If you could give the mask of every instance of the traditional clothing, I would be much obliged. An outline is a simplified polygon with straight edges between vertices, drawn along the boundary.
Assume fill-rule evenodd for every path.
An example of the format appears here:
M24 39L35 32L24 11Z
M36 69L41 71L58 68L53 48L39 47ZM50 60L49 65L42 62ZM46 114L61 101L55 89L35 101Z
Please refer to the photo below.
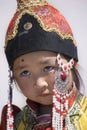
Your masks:
M52 130L52 123L51 121L52 115L47 114L40 116L39 109L39 104L36 103L32 101L28 100L27 99L27 104L20 113L18 113L16 117L15 122L14 130ZM68 116L69 114L70 119L70 123L69 123L67 118L67 127L66 130L86 130L87 128L87 98L80 93L79 93L75 88L71 94L70 93L69 100L69 111L68 115L65 116L66 119Z
M64 64L61 59L60 55L57 57L58 65L59 68L55 80L53 91L53 96L52 113L51 115L47 114L43 115L40 115L39 108L39 104L29 100L28 98L27 103L27 104L23 109L21 112L17 112L18 114L15 113L16 118L13 119L14 113L14 108L12 104L12 87L10 83L9 101L7 107L8 107L7 112L7 123L2 121L2 125L3 124L5 123L6 127L2 130L57 130L86 130L87 128L87 100L84 96L79 93L74 84L72 90L69 94L66 87L69 82L69 71L73 68L74 64L74 63L78 61L77 46L71 29L68 23L62 14L56 9L52 6L45 1L47 0L17 0L18 4L16 12L13 17L9 25L6 36L5 48L5 52L9 67L12 72L14 61L15 59L25 54L37 51L49 51L54 52L62 55L66 57L68 57L69 61L67 64ZM4 119L6 115L5 113L4 118L1 119Z

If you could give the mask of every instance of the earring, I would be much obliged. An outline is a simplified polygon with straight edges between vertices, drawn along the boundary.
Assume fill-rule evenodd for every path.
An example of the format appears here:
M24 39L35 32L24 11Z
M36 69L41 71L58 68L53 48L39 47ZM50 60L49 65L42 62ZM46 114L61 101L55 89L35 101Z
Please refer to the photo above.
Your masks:
M57 59L57 63L59 67L55 78L54 90L52 91L54 92L53 97L53 110L52 125L53 129L58 130L64 130L62 129L66 130L67 128L66 129L66 124L67 120L65 118L68 113L68 95L67 86L69 82L69 72L72 68L74 64L74 60L72 59L67 63L65 64L62 59L60 55L58 53Z
M13 78L12 73L13 72L9 71L9 89L8 98L7 111L7 130L13 130L14 126L13 128L13 120L14 122L13 115L12 102L12 96L13 82Z

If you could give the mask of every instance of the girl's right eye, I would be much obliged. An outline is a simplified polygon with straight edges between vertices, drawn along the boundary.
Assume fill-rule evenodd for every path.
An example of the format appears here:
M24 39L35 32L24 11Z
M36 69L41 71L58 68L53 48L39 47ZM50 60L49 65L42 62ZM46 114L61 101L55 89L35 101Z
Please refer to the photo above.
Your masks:
M31 75L32 74L28 71L24 71L19 74L24 77L25 76L26 77Z

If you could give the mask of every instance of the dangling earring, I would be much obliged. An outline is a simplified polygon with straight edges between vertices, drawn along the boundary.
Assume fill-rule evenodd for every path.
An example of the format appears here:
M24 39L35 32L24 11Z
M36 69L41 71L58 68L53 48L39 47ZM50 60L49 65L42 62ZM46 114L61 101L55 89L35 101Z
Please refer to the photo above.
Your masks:
M12 103L12 99L13 91L12 93L13 85L13 78L12 73L9 69L9 87L8 98L7 111L7 130L13 130L14 126L13 125L14 118L13 120L13 114Z
M58 69L55 79L54 89L53 92L54 92L53 97L53 110L52 125L53 129L58 130L64 130L68 129L66 127L66 122L65 117L68 113L68 95L67 86L69 82L69 72L72 68L74 64L74 60L72 59L67 63L65 64L62 59L60 55L58 53L57 59L57 63L59 68Z

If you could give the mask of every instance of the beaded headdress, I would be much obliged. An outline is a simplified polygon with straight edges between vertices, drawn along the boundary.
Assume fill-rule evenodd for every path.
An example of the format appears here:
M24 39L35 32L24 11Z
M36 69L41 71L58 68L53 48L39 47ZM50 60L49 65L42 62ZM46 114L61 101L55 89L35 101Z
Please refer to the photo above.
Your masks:
M64 67L62 67L62 64L60 56L57 57L58 63L58 64L60 67L56 80L54 89L53 102L53 111L52 124L53 129L58 130L63 130L63 126L62 125L63 121L62 117L60 114L61 110L55 108L57 107L56 103L60 104L59 105L58 107L63 107L63 104L58 100L63 98L66 104L67 104L67 98L68 98L66 90L66 85L68 82L68 72L72 67L74 63L73 63L73 59L78 62L77 50L77 46L74 39L72 31L68 23L62 14L56 9L52 6L45 1L47 0L17 0L17 4L18 3L16 12L13 17L9 25L6 36L5 48L5 52L10 69L12 69L14 60L18 57L24 54L36 51L50 51L65 55L66 56L70 57L68 58L74 58L71 60L70 60L69 64L66 65L68 69L64 70ZM64 80L64 93L61 89L62 81L61 83L59 79L58 81L58 76L60 77L61 75L63 82ZM57 87L57 84L60 84L57 91L55 91ZM65 110L67 114L67 105L65 105L66 106ZM62 70L63 74L61 74L61 72ZM55 115L56 113L57 117L53 115ZM58 124L60 122L62 122L62 123ZM10 106L9 104L8 108ZM13 130L11 129L10 129L8 130Z

